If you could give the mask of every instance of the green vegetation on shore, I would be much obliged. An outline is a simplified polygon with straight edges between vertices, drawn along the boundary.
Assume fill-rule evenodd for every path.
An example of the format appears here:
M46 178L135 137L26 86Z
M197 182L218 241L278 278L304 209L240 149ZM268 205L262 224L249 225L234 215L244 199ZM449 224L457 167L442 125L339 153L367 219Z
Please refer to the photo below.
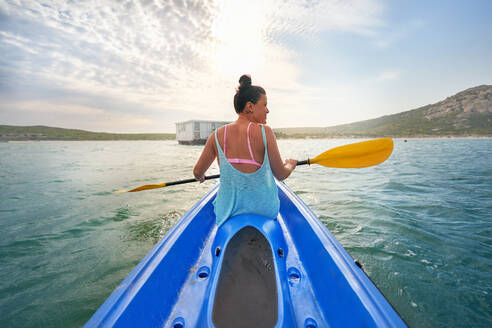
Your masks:
M0 125L0 141L12 141L35 140L62 140L66 141L87 140L171 140L175 139L175 134L124 134L114 133L92 132L81 130L50 127L42 126L16 126Z

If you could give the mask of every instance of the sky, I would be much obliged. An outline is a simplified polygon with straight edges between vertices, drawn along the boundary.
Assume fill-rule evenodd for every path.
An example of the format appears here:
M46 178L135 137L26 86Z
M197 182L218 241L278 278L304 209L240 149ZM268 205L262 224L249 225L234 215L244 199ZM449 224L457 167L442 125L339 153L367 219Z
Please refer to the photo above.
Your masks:
M322 1L276 0L221 1L217 0L169 1L147 0L93 1L53 0L0 0L0 125L42 125L102 132L137 133L175 133L175 123L192 119L230 121L237 119L232 102L240 75L251 74L253 83L265 87L269 109L268 124L273 127L323 127L369 119L404 111L440 101L470 87L492 83L492 1L486 0L419 0L328 0Z

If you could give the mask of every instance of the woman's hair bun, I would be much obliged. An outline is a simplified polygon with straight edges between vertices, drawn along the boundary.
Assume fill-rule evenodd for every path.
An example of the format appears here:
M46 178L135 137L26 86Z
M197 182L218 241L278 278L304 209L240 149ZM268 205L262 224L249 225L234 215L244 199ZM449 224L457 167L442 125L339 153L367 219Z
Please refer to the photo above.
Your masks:
M252 81L250 75L245 74L240 77L239 82L240 84L237 90L233 100L235 110L238 114L242 112L248 102L253 102L251 103L256 104L261 97L261 94L266 95L265 90L260 86L252 85Z
M251 86L252 84L251 76L244 74L246 75L242 75L239 80L239 90L245 89Z

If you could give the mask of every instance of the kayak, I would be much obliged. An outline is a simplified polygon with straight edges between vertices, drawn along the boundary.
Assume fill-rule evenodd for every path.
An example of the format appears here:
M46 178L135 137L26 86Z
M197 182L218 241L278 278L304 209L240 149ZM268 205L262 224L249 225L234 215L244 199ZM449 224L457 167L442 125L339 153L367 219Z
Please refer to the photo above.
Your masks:
M194 205L146 256L101 306L84 327L169 327L173 328L200 327L300 327L308 328L325 327L406 327L405 323L364 272L302 200L282 182L277 182L279 192L280 208L278 217L274 220L253 214L242 214L229 219L218 228L216 224L212 203L217 193L217 185Z

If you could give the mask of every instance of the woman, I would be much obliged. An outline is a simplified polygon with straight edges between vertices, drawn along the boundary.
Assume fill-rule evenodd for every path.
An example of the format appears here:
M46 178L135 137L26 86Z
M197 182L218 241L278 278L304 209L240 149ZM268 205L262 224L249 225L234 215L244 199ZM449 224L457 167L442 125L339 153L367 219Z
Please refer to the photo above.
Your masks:
M202 182L205 180L205 173L216 157L219 164L221 176L219 189L214 204L214 209L216 216L216 222L219 226L229 218L236 215L247 213L257 214L274 219L278 216L279 206L278 192L274 177L280 180L286 179L296 167L297 161L289 158L283 163L278 148L275 136L271 128L265 125L268 112L266 92L262 87L252 85L250 75L242 75L239 81L240 85L234 97L234 106L238 117L236 121L220 128L211 134L198 161L195 166L193 172L196 179Z

